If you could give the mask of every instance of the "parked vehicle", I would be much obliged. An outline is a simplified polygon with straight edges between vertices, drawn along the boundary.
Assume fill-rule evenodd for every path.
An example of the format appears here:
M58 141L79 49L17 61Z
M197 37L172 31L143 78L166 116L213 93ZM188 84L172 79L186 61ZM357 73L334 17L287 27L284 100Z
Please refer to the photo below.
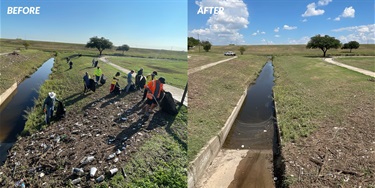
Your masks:
M234 52L230 51L226 52L223 54L226 56L236 56L236 54Z

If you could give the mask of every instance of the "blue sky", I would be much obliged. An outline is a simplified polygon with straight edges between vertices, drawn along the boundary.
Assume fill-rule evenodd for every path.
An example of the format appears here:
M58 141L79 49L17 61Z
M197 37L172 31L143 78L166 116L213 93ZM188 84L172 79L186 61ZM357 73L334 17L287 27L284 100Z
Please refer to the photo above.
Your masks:
M186 50L187 46L187 0L132 0L128 1L114 0L1 0L1 38L20 38L28 40L35 40L76 43L86 44L91 37L95 36L107 38L115 45L127 44L131 47L176 50ZM7 15L7 8L15 6L40 6L40 15Z
M226 45L231 43L255 45L260 44L306 44L312 36L319 34L332 36L344 43L354 40L364 44L368 43L375 44L375 32L374 15L375 5L373 0L203 0L191 1L189 0L188 5L189 18L188 23L188 35L203 40L208 40L215 45ZM216 15L206 14L197 14L200 6L207 7L224 7L224 11Z

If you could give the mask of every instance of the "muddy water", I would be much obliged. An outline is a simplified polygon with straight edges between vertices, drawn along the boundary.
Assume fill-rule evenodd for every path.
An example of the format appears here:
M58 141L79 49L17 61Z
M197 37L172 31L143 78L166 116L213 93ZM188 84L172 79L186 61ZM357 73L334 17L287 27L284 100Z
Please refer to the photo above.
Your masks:
M271 62L267 62L256 81L255 85L253 85L248 89L246 98L236 119L229 133L223 146L223 148L232 149L268 149L272 151L274 131L274 121L273 114L274 110L272 92L272 88L274 84L273 67Z
M52 66L53 68L54 59L52 58L47 61L34 73L30 77L26 79L19 85L15 91L0 108L0 166L6 158L7 150L11 148L16 140L16 136L23 130L26 120L23 116L25 115L25 110L34 106L34 98L38 98L38 91L40 87L48 77L51 72Z

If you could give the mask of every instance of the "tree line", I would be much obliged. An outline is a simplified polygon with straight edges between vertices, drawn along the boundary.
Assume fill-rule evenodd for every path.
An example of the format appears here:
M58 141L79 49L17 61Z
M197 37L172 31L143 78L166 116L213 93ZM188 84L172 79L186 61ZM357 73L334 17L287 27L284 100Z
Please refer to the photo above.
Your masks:
M347 43L343 44L337 39L334 38L336 37L331 37L328 35L320 36L322 35L317 35L312 37L311 37L309 42L307 44L306 48L311 49L321 49L323 53L323 57L326 57L326 53L328 50L333 48L336 49L341 47L341 49L350 49L350 54L352 51L352 49L358 49L360 45L357 41L351 41ZM192 37L188 37L188 50L189 50L194 47L199 46L203 46L203 48L207 53L211 48L212 44L208 41L201 41ZM242 55L246 49L244 47L240 47L239 50L241 54Z

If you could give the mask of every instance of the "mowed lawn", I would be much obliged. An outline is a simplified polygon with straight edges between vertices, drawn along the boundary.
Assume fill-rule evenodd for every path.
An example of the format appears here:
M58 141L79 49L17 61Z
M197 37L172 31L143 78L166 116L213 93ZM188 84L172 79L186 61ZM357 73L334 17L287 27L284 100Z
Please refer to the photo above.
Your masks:
M340 58L335 58L335 60L341 63L349 65L355 67L370 71L375 72L375 57L338 57Z
M166 79L166 83L179 88L183 90L188 80L187 74L187 70L188 64L187 60L183 61L179 60L159 59L140 58L132 57L126 57L108 56L109 61L126 69L131 69L135 70L135 74L140 68L144 68L143 75L151 74L154 70L158 72L157 77L163 77Z
M259 56L245 55L238 58L209 68L189 75L189 104L188 127L188 157L189 161L193 160L197 153L206 145L209 140L219 132L224 125L245 90L257 77L259 72L267 60L267 56Z

